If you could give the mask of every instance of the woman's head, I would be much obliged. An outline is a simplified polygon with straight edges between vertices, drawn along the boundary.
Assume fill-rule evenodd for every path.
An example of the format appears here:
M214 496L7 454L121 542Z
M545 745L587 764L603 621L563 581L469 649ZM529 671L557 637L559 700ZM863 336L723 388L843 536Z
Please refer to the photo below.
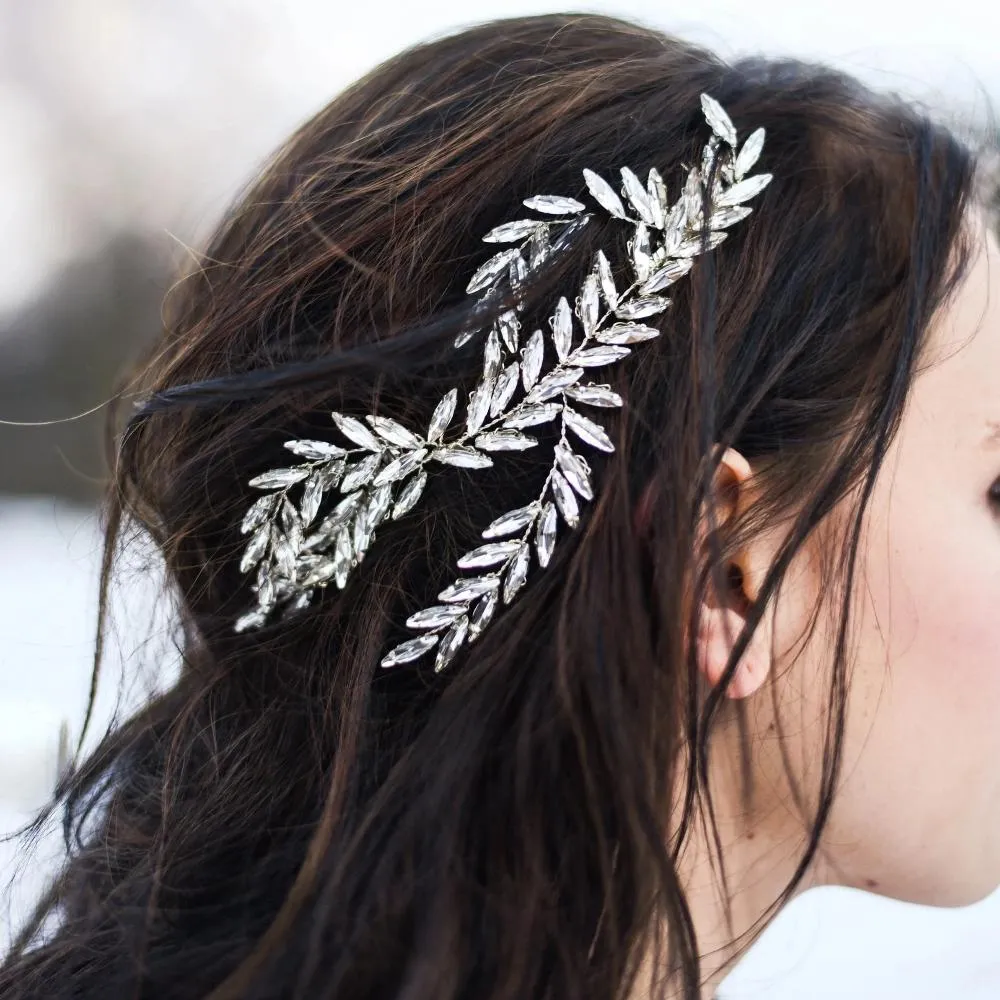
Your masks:
M996 308L968 349L917 375L949 338L972 338L989 275L967 212L973 163L963 146L908 108L820 67L752 59L729 66L701 50L625 22L590 16L544 16L489 24L410 50L371 72L299 130L222 224L198 271L179 286L141 384L160 396L123 438L111 500L109 555L121 520L133 517L158 540L182 603L185 667L177 686L110 737L66 785L71 812L93 818L61 885L63 930L11 968L3 997L72 990L55 976L76 968L77 994L145 977L158 995L254 997L298 990L311 997L620 996L647 958L659 977L676 966L687 996L697 996L698 959L715 933L692 884L700 857L718 853L734 882L776 871L760 914L809 880L832 878L934 903L978 898L1000 881L989 714L999 702L985 601L999 582L988 490L995 471L970 442L989 418L989 361L1000 353ZM481 371L481 345L450 347L467 320L465 284L484 258L480 237L538 192L580 196L583 166L604 176L656 166L673 191L705 142L700 93L716 96L742 131L768 130L760 168L775 175L753 212L678 285L660 337L607 374L627 403L604 421L617 449L594 466L596 497L580 527L487 632L440 676L424 668L378 669L402 622L453 579L455 555L474 546L491 517L533 499L539 461L525 451L471 477L454 468L436 474L415 514L385 527L343 593L331 588L299 615L238 636L232 626L253 597L239 568L249 478L279 464L290 437L329 437L329 410L425 422L446 389L470 390ZM625 252L599 224L533 286L524 324L541 325L554 296L578 286L597 246ZM731 931L754 924L741 910Z

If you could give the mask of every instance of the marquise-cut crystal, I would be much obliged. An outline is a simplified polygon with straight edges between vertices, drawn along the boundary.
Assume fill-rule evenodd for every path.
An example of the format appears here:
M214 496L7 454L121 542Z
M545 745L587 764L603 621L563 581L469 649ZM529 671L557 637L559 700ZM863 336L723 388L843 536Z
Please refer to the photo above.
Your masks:
M577 367L572 368L558 369L538 382L525 398L527 403L537 403L546 401L560 394L569 386L577 382L584 373L584 369Z
M506 577L503 590L503 599L505 604L509 603L526 582L527 575L530 564L530 545L525 542L520 544L516 555Z
M374 451L381 451L384 447L384 443L361 421L354 417L335 412L331 415L339 430L354 443L367 450Z
M340 487L342 492L349 493L370 482L374 476L382 459L382 453L376 453L366 457L348 468Z
M457 404L458 393L456 389L452 389L443 397L436 407L429 425L427 440L431 443L436 443L440 441L444 432L450 424L454 416Z
M572 198L560 196L542 195L525 199L523 203L525 206L541 213L558 215L579 213L585 208L584 204Z
M420 611L410 616L406 622L407 628L420 629L435 629L452 624L465 613L464 608L456 603L449 605L436 605Z
M270 525L264 525L254 533L244 551L239 567L241 572L247 572L260 561L272 538L272 529Z
M366 418L368 422L382 440L403 448L416 448L420 446L421 442L420 438L397 421L391 418L371 415Z
M621 395L614 391L608 384L580 384L569 387L566 391L567 398L589 405L609 408L622 406L624 401Z
M484 568L504 563L519 550L521 542L517 541L507 541L503 542L493 542L480 546L460 557L457 563L459 568L466 569Z
M519 254L519 248L512 248L500 252L485 262L473 275L466 287L466 292L470 294L480 290L492 284L507 268L512 259Z
M446 603L466 603L498 587L500 582L499 577L492 575L487 575L457 581L438 594L438 599Z
M535 541L537 555L539 563L543 568L548 566L554 547L557 535L557 519L555 506L551 503L547 503L538 522Z
M587 500L593 500L593 490L591 480L591 473L588 463L580 456L573 452L571 448L561 441L556 447L556 459L565 478L578 495Z
M454 445L435 450L430 457L444 464L463 468L476 469L490 467L493 463L491 458L474 448L466 446Z
M536 384L544 358L544 337L541 329L536 329L530 337L522 353L522 360L521 369L522 381L525 391L529 390Z
M382 658L381 663L382 668L389 668L413 661L419 658L439 643L440 636L436 634L425 634L406 641L396 646Z
M280 495L279 493L271 493L257 499L248 510L241 524L241 533L245 534L255 529L265 522L274 512Z
M407 513L415 506L423 492L427 481L427 473L421 470L404 485L394 506L392 513L392 520L397 519Z
M482 534L482 538L489 539L503 537L514 533L530 524L539 513L539 504L533 503L509 512L494 520Z
M449 664L465 641L469 624L468 618L464 615L452 625L444 635L439 645L434 668L436 672L440 672Z
M474 434L480 429L488 414L495 387L494 379L486 379L470 393L466 424L467 434Z
M518 220L502 224L489 231L486 235L482 237L483 242L503 243L517 241L530 235L540 224L538 220L526 219L528 220Z
M499 602L499 590L492 590L477 601L469 616L469 627L468 638L470 642L477 638L493 618Z
M563 361L570 352L572 340L572 313L566 297L561 296L550 320L553 341L559 361Z
M563 476L560 472L553 470L551 477L552 492L557 506L564 519L570 527L576 527L579 521L579 506L575 495Z
M599 280L597 274L591 273L585 278L577 305L579 316L586 336L592 336L597 324L599 316Z
M311 460L323 460L345 455L344 449L324 441L300 439L286 442L284 447L298 456Z
M248 485L255 488L268 489L285 488L300 482L308 477L311 470L307 468L280 468L278 469L270 470L250 480Z
M575 351L568 359L568 363L585 367L601 367L617 361L631 353L629 347L606 345L598 347L588 348Z
M633 344L656 338L660 335L660 331L655 328L643 324L631 322L615 323L610 327L597 333L595 339L602 344L617 345Z
M557 403L544 403L521 406L504 421L503 428L524 428L543 424L555 419L561 411L561 405Z
M614 451L614 445L604 429L593 421L574 411L568 405L564 410L564 419L568 427L585 442L603 451L610 452Z
M486 451L515 451L526 450L538 444L537 440L516 430L500 430L482 434L477 437L475 443L477 448Z
M301 521L305 525L311 524L319 510L323 494L322 482L319 476L315 476L306 482L300 504Z
M490 416L495 417L504 412L508 405L517 387L519 376L519 364L515 361L502 371L498 379L490 405Z
M378 487L398 481L407 477L420 466L427 454L427 449L421 448L417 450L405 453L392 461L382 469L374 479L374 485Z
M498 317L497 324L498 329L505 345L510 352L516 351L518 347L518 341L520 326L520 322L514 310L507 310Z
M618 195L607 181L588 168L584 168L583 172L586 184L591 194L600 205L616 218L626 218L624 207Z

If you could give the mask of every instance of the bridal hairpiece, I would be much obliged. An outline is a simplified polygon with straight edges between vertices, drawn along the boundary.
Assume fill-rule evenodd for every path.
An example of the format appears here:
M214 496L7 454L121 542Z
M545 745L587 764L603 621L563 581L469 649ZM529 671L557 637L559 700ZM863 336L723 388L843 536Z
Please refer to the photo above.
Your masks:
M332 582L342 589L370 547L381 522L402 518L420 501L433 463L475 470L491 466L497 453L535 448L539 441L526 430L560 421L551 467L535 501L497 516L482 532L483 543L458 558L458 569L469 572L438 593L436 603L410 616L405 625L417 635L392 648L382 659L383 668L411 662L436 649L435 670L442 671L463 645L478 638L502 604L509 604L525 584L533 557L542 568L549 565L562 523L571 529L579 523L581 506L595 496L591 470L580 446L612 453L615 445L602 425L581 410L622 407L624 399L608 385L588 380L586 373L621 361L639 344L660 334L644 321L665 311L671 301L661 293L690 270L695 256L722 243L728 227L750 215L749 202L772 180L769 173L746 176L761 154L765 132L758 128L737 148L737 132L724 108L704 93L701 105L712 134L672 205L658 170L650 168L645 186L629 167L621 168L622 198L602 176L583 170L588 193L599 208L633 230L628 243L631 284L617 288L608 256L599 249L572 307L563 295L549 318L550 331L537 329L522 338L519 304L499 315L486 336L482 374L465 407L463 419L457 420L458 391L454 388L441 398L426 429L414 430L386 416L356 417L334 411L331 417L347 444L292 439L284 445L302 463L260 473L248 485L265 492L247 511L240 530L250 535L239 568L256 574L257 607L236 621L237 632L262 626L277 609L289 613L309 605L316 591ZM483 236L483 242L508 245L475 270L465 290L488 299L507 281L515 293L526 277L593 217L584 203L569 197L542 195L526 199L523 204L539 216L504 223ZM343 497L320 519L327 493L336 489ZM454 344L462 348L478 331L463 331Z

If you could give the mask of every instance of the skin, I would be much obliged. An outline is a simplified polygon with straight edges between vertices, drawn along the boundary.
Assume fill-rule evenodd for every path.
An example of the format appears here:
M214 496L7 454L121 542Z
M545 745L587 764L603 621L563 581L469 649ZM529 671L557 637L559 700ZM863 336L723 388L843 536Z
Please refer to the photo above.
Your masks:
M875 485L861 539L856 577L843 769L819 856L798 891L820 884L848 885L907 901L938 906L963 906L980 900L1000 885L1000 561L1000 505L988 496L1000 470L1000 247L982 218L971 220L980 248L969 274L935 321L899 427ZM712 996L729 963L749 941L789 880L802 853L818 785L837 607L828 607L811 637L802 641L810 613L825 592L819 538L804 547L738 667L727 694L745 707L754 791L748 802L738 765L743 740L733 711L716 732L710 776L725 858L736 945L728 926L705 832L698 828L680 862L706 971L704 997ZM702 609L703 624L697 639L699 665L708 683L719 681L734 637L780 542L780 527L757 537L735 558L743 574L741 591ZM753 500L753 470L740 453L729 451L718 473L736 509Z

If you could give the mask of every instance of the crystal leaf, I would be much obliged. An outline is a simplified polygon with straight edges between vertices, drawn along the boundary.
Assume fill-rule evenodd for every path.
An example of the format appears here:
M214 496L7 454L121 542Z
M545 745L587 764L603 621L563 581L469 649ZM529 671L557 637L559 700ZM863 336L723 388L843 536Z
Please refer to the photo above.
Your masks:
M489 468L493 463L492 459L472 447L457 445L453 445L436 450L432 453L431 458L441 463L457 467L473 469Z
M466 603L487 593L498 588L500 581L496 575L486 575L457 581L438 594L438 599L446 603Z
M617 361L631 353L629 348L622 346L614 346L608 345L597 347L577 350L569 358L567 362L584 367L600 367Z
M241 524L241 533L245 534L257 528L274 513L280 493L270 493L258 498L247 511Z
M419 658L431 649L438 643L440 636L436 634L425 634L406 641L396 646L382 658L381 663L382 668L390 668L413 661Z
M488 414L495 386L494 378L487 378L470 393L466 424L467 434L474 434L480 429Z
M563 410L565 423L580 439L598 449L607 452L615 451L613 443L603 428L593 421L576 412L566 405Z
M353 442L365 450L374 451L381 451L385 446L374 433L363 423L354 417L335 412L331 415L339 430Z
M420 438L394 419L380 416L367 416L367 420L379 437L391 444L404 448L418 448L422 443Z
M664 241L661 252L668 255L673 253L675 248L682 241L686 226L686 200L682 195L671 209L665 222L664 231Z
M623 191L642 221L650 225L654 224L654 217L648 194L640 180L630 168L622 167L620 171L623 183Z
M547 228L541 228L535 232L530 241L530 265L533 269L538 266L549 254L551 250L551 245Z
M352 493L339 502L328 518L324 519L323 524L323 528L339 527L346 523L354 513L361 499L361 493Z
M519 373L519 363L515 361L506 368L499 376L490 405L490 416L494 418L505 411L518 385Z
M350 571L354 565L355 559L349 532L344 528L339 532L333 556L335 568L335 581L338 588L343 589L346 584Z
M252 611L240 617L236 622L234 626L234 631L238 633L263 626L267 619L265 614L259 611Z
M477 437L475 443L476 447L484 451L524 451L538 444L536 439L523 434L516 430L499 430L482 434Z
M514 310L507 310L498 317L497 324L504 343L510 352L516 351L518 347L518 334L520 327L520 322Z
M676 256L683 257L692 257L701 253L705 250L711 250L718 246L726 239L728 234L722 230L708 234L707 247L703 247L702 235L695 236L681 242L673 251Z
M588 405L602 407L619 407L623 405L623 398L608 385L604 384L583 384L573 386L566 390L566 396L576 401Z
M382 454L374 454L366 457L352 466L349 466L341 484L341 492L350 493L371 481L377 470L382 458Z
M608 306L613 309L618 304L618 295L609 261L602 250L597 250L595 265L604 299Z
M367 514L369 529L374 530L387 514L392 503L392 486L388 484L379 487L374 491L368 503Z
M562 215L567 214L576 214L584 210L584 204L572 198L559 196L539 195L524 200L523 204L529 208L544 214Z
M322 480L316 475L306 483L300 505L301 522L306 526L312 523L318 513L323 494Z
M509 604L514 597L525 584L530 564L530 546L526 541L519 545L516 556L507 574L503 590L503 599L505 604Z
M286 614L292 613L303 610L310 604L312 596L312 590L303 590L289 603L286 609Z
M445 669L465 641L469 623L468 618L463 616L446 632L439 645L434 668L435 672L440 672Z
M557 403L545 403L533 405L524 405L515 410L503 423L503 427L509 429L522 429L527 427L541 425L555 419L561 413L561 405Z
M752 207L740 205L732 207L720 209L714 212L710 219L710 226L714 229L724 229L742 220L752 213Z
M531 335L522 353L521 375L524 389L528 391L534 386L540 373L544 356L544 337L541 329L536 329Z
M519 248L510 248L495 255L486 261L473 275L466 287L466 292L470 294L480 290L492 284L507 268L509 264L519 253Z
M660 230L664 228L669 203L665 184L658 170L653 166L648 173L647 185L650 201L650 205L653 215L653 225Z
M453 623L465 613L465 609L460 605L450 604L452 605L436 605L420 611L410 616L406 621L406 627L419 630L440 628Z
M298 513L287 497L283 498L281 506L281 519L283 528L287 532L299 524L299 517Z
M689 272L693 265L693 259L687 258L679 260L671 260L663 266L653 272L639 290L640 294L644 296L664 289Z
M267 489L286 488L307 478L312 470L308 468L278 468L264 473L250 480L248 485L260 489Z
M457 565L463 569L474 569L494 566L505 562L518 551L521 545L520 541L492 542L478 547L459 558Z
M559 471L553 470L551 477L552 492L557 506L567 524L571 527L576 527L579 522L579 506L575 495L563 476Z
M404 479L417 469L427 455L427 449L421 448L415 451L405 453L392 461L382 469L374 479L374 485L378 487Z
M321 460L339 457L346 454L344 449L327 442L315 440L295 440L285 442L284 447L298 456L311 460Z
M742 180L748 171L756 164L762 151L765 138L765 129L761 127L753 132L744 142L736 158L733 168L733 175L737 181Z
M346 461L343 459L338 459L327 463L318 469L314 474L320 483L323 490L330 490L336 487L340 481L346 468Z
M244 551L239 567L241 572L246 573L261 560L272 538L272 530L269 524L258 529L251 538Z
M495 327L490 330L487 340L484 355L484 365L483 380L488 381L493 380L499 372L501 364L501 347L499 335Z
M476 330L467 330L456 336L452 345L457 349L462 348L471 341L478 331Z
M701 104L706 120L714 132L731 146L735 146L737 141L736 130L728 114L716 100L704 92L701 96Z
M670 305L670 299L659 296L649 296L632 299L620 305L615 312L616 316L622 319L629 320L639 319L662 312Z
M310 587L323 586L336 575L337 565L335 559L328 559L320 562L311 570L303 580L301 585L305 587Z
M616 323L607 329L597 333L596 340L603 344L616 345L633 344L653 339L660 336L660 331L655 328L639 323L627 322L625 323Z
M356 559L359 563L363 559L372 539L372 527L368 519L368 507L362 507L355 519L353 527L353 547Z
M572 338L572 315L569 304L565 296L561 296L550 320L553 342L560 361L564 361L571 348Z
M498 226L491 230L482 238L484 242L503 243L514 242L531 235L540 224L538 220L526 219L509 222Z
M509 266L509 280L512 287L516 287L522 283L529 273L528 265L523 256L519 255L513 259Z
M273 550L276 566L281 575L288 577L293 577L295 573L295 551L285 535L278 534L274 539Z
M716 207L721 208L736 205L748 200L758 194L769 184L773 177L771 173L762 173L741 180L723 192L716 202Z
M588 189L596 201L604 208L614 216L620 218L626 218L624 207L619 197L610 184L590 169L584 168L583 173Z
M701 166L701 176L707 180L710 175L715 162L720 143L720 141L717 136L712 136L708 143L703 147Z
M400 493L391 515L393 520L397 519L411 510L418 501L426 485L427 475L425 471L421 470L405 484Z
M543 568L548 566L553 552L557 534L557 521L555 505L547 502L537 526L535 541L537 554L539 563Z
M650 253L649 233L645 223L640 223L636 228L633 239L628 243L637 279L641 282L646 280L653 268L653 259Z
M577 303L577 311L586 336L592 336L599 318L599 277L594 273L589 273L585 279Z
M586 500L593 500L593 492L590 468L585 459L573 452L571 448L561 441L555 448L556 459L566 480L576 493Z
M472 609L469 619L469 629L468 638L470 642L475 640L492 620L498 605L498 590L493 590L479 599Z
M689 172L685 185L683 195L687 225L692 228L700 221L702 213L702 199L703 201L701 178L697 169L693 168Z
M428 442L435 443L440 441L445 431L451 423L456 410L458 394L456 389L451 389L439 402L432 416L429 427L427 437Z
M530 524L538 514L540 508L537 503L532 503L520 508L516 509L505 514L491 523L487 529L481 534L484 539L489 539L506 536L515 533Z
M583 374L584 369L578 368L557 369L537 383L524 399L528 403L534 403L543 402L560 394L569 386L577 382Z
M274 580L270 572L267 564L262 564L259 568L257 585L258 599L261 609L269 609L273 606L276 597Z

